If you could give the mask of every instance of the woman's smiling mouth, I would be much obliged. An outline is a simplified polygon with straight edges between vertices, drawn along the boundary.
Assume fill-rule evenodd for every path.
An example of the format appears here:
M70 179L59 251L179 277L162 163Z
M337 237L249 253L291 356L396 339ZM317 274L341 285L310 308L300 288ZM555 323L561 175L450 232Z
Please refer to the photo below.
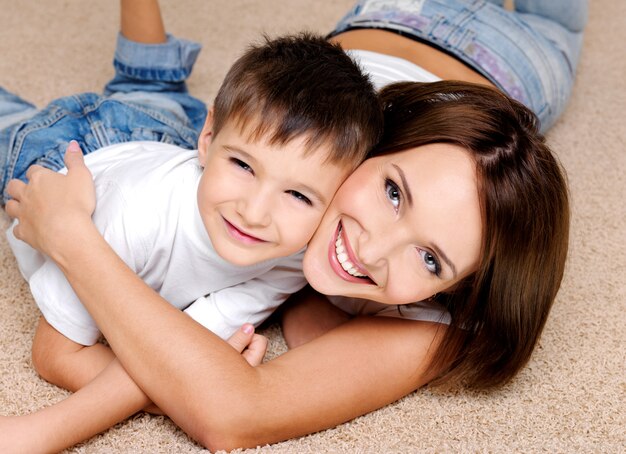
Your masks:
M359 283L364 283L375 284L366 273L359 265L354 255L346 238L342 235L343 230L341 223L339 223L336 233L335 240L329 247L329 259L332 268L338 276L347 281Z

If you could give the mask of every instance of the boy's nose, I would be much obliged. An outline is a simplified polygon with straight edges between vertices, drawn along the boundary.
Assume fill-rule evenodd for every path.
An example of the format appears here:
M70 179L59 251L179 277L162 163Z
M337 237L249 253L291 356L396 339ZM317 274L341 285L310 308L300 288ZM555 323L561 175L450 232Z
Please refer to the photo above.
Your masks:
M271 203L270 198L266 195L260 193L252 196L242 203L241 205L240 213L246 225L252 227L264 227L268 226L271 220Z

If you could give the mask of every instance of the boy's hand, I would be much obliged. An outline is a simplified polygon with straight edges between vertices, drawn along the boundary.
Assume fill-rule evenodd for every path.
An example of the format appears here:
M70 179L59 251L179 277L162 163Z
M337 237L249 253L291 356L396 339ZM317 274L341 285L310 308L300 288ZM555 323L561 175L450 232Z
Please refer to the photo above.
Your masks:
M7 190L12 199L7 202L5 209L9 216L17 219L19 223L14 228L14 235L41 252L51 255L52 248L63 239L73 241L74 236L70 229L80 226L80 222L91 222L91 215L95 208L95 190L91 173L85 165L82 153L77 143L73 140L68 147L64 158L68 171L66 176L39 166L31 166L27 171L28 185L19 180L10 180Z
M261 335L254 333L254 327L250 324L244 324L238 331L229 338L227 342L241 354L251 366L257 366L262 363L268 344L267 338Z

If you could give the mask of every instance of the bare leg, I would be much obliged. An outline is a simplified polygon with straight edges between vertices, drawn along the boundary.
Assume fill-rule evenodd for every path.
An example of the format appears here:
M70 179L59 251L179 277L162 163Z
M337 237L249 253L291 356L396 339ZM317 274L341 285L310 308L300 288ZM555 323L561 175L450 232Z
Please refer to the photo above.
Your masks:
M515 10L521 13L526 13L538 15L551 20L560 24L572 32L578 33L583 31L587 21L588 9L588 0L514 0Z
M157 0L121 0L121 33L129 40L141 43L150 44L156 44L166 42L167 39L159 5Z

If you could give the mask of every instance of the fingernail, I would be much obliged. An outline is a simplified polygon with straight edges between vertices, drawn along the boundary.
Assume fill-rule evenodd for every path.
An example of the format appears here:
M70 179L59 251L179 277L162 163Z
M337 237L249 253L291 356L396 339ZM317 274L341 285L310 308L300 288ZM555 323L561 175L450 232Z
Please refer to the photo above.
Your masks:
M76 152L80 151L80 148L78 142L74 140L69 141L68 150L72 152Z
M254 326L250 324L244 324L242 328L242 331L247 334L249 334L253 332L254 330Z

